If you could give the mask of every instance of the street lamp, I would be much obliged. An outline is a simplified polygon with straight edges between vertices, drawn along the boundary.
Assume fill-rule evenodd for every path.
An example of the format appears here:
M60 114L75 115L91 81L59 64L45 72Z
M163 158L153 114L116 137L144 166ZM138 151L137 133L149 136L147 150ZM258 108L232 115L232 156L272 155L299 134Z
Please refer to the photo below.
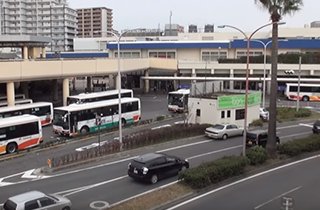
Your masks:
M121 80L120 61L120 43L121 39L126 33L134 31L140 29L131 29L133 30L128 30L123 32L119 34L114 32L115 31L101 31L112 35L117 39L117 59L118 73L117 71L118 77L118 82L117 80L118 88L118 94L119 104L118 108L119 122L119 136L120 150L122 150L123 143L122 140L122 119L121 100Z
M262 107L265 108L265 104L266 88L266 60L267 47L271 42L272 44L272 40L267 41L269 42L264 43L263 41L259 40L252 40L250 41L257 42L263 45L264 49L264 71L263 75L264 73L263 80L263 88ZM277 40L280 41L289 41L284 39L285 40Z
M250 43L251 39L255 33L264 28L271 25L276 24L285 24L282 22L283 23L277 22L273 22L261 26L252 32L249 36L242 30L234 26L230 25L222 25L217 27L220 28L230 28L234 29L238 31L244 36L247 41L247 50L246 69L246 74L245 93L245 97L244 120L244 125L243 140L242 155L245 156L246 152L246 146L247 126L247 118L248 100L249 80L248 81L249 73L249 61L250 55L249 57L250 49Z

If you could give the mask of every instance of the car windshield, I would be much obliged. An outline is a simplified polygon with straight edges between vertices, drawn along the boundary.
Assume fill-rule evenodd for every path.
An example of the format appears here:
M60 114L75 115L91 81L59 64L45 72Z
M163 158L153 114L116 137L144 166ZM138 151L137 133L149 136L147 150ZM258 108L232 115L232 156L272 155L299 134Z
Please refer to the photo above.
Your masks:
M260 112L266 112L268 111L264 108L259 109L262 111Z
M220 124L216 124L212 126L212 128L222 130L225 126Z

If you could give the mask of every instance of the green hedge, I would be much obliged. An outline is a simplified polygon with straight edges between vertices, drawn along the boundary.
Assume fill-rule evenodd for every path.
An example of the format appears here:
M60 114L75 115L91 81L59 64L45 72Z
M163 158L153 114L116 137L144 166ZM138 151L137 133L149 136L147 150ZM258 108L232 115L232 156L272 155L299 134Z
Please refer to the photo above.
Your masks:
M260 146L255 146L249 149L248 148L246 155L249 160L250 165L256 165L263 164L268 158L268 156L266 151L267 150Z
M246 157L230 156L229 157L225 157L214 161L202 164L196 168L192 168L181 174L180 173L179 179L182 179L184 183L188 185L193 188L198 189L206 187L212 184L217 183L230 177L242 174L245 168L248 163L248 159Z
M293 156L299 155L305 152L311 152L315 151L320 150L320 135L312 135L310 136L305 138L287 142L279 145L278 149L280 154L284 154L292 157Z

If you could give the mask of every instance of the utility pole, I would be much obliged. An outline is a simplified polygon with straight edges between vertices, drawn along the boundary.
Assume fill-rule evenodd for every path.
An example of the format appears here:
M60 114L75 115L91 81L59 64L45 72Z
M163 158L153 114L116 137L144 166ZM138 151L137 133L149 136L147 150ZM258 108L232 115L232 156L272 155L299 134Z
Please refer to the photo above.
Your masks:
M170 11L169 22L169 36L172 36L172 31L171 33L172 28L171 24L172 12L173 11Z

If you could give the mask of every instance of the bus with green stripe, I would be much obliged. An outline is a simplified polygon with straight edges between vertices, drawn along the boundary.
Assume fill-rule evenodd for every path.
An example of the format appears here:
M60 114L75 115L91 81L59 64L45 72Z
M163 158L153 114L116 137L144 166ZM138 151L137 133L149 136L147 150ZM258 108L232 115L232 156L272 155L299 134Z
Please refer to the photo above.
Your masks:
M95 132L99 130L98 123L101 129L106 129L115 127L119 125L119 99L113 99L111 100L106 100L102 101L79 104L72 104L68 106L54 108L54 112L53 129L54 133L64 136L72 137L80 134L84 134L92 132ZM131 124L138 122L141 118L141 104L139 98L121 98L121 117L120 121L122 125Z

